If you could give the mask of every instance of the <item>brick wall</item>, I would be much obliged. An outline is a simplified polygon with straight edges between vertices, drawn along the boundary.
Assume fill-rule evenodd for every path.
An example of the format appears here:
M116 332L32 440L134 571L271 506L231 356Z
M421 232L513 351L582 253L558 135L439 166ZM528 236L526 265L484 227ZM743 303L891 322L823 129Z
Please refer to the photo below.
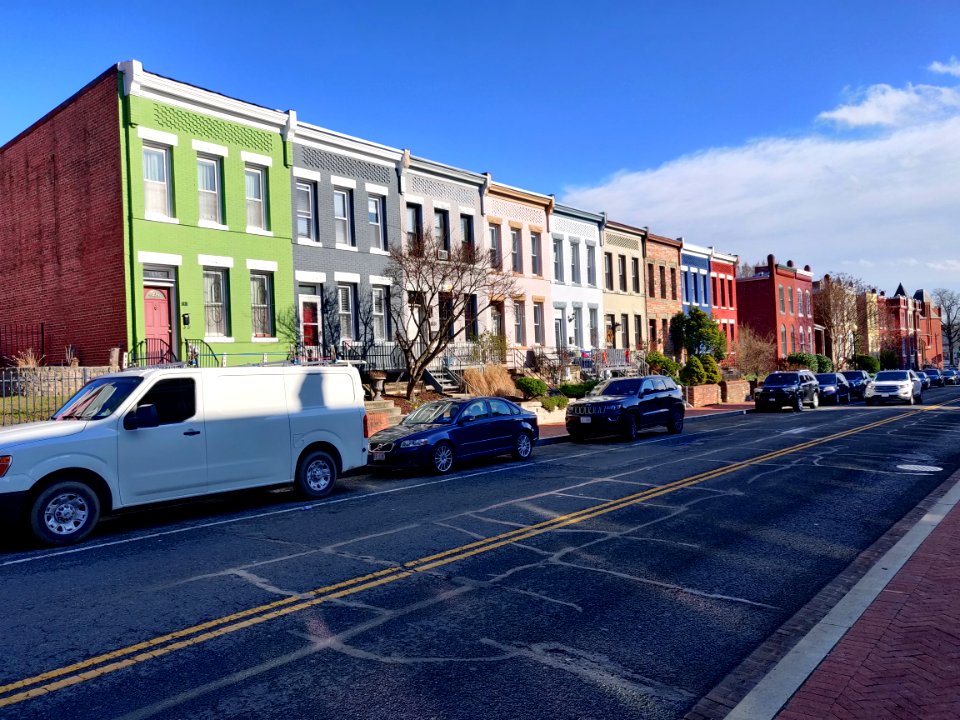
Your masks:
M76 346L81 362L86 365L108 364L110 348L126 344L126 317L123 226L117 72L112 68L0 149L0 265L3 269L3 281L0 285L0 322L46 323L46 361L51 364L63 363L63 349L68 343Z
M679 272L681 243L675 240L648 234L645 251L645 260L647 267L644 273L648 288L646 300L647 317L648 321L656 321L658 346L660 350L672 351L669 341L669 334L663 333L663 321L668 321L682 309L680 279ZM650 264L653 271L653 293L649 292L649 279ZM676 296L671 281L671 269L676 277ZM665 283L661 283L660 270L663 266Z

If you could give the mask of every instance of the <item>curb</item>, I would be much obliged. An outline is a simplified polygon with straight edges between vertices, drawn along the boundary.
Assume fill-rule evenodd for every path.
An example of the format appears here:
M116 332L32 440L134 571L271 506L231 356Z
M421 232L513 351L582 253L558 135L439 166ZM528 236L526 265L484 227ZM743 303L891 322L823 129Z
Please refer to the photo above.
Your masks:
M948 513L960 504L960 471L956 471L945 482L954 481L946 493L930 507L926 513L891 549L887 551L847 594L794 646L726 716L726 720L772 720L788 703L793 696L913 555Z
M685 417L685 423L703 419L730 416L744 415L755 412L751 409L743 409L737 410L723 411L700 415ZM537 441L537 446L547 446L571 441L569 435L564 434L546 438L542 437Z

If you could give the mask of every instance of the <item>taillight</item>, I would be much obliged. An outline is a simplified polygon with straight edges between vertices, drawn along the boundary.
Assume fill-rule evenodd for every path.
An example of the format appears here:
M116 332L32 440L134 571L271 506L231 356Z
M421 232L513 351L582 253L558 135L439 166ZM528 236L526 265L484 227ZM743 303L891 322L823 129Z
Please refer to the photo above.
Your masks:
M2 478L7 472L12 462L12 456L7 455L5 456L0 456L0 478Z
M370 437L368 420L368 416L364 413L363 420L363 437L368 438Z

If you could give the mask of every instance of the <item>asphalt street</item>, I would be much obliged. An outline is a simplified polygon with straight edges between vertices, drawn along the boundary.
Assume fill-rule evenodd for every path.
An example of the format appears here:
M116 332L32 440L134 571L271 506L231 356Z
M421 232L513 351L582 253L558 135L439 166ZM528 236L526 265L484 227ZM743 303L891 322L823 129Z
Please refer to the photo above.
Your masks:
M679 718L769 635L960 465L960 388L928 390L924 406L822 408L816 411L718 417L690 422L679 437L651 431L633 443L611 440L540 447L526 464L507 459L478 463L442 478L409 474L345 478L332 498L304 503L287 491L256 492L131 513L108 521L83 545L63 550L35 549L16 537L0 539L0 719L64 718L97 720L147 718Z

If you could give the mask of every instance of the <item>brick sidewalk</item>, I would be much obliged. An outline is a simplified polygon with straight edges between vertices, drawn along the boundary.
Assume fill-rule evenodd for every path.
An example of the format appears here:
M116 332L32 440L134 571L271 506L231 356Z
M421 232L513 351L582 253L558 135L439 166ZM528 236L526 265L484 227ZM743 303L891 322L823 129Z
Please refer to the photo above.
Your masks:
M941 522L794 695L787 705L776 717L780 720L798 720L912 718L927 720L955 720L960 717L960 506L956 506Z

